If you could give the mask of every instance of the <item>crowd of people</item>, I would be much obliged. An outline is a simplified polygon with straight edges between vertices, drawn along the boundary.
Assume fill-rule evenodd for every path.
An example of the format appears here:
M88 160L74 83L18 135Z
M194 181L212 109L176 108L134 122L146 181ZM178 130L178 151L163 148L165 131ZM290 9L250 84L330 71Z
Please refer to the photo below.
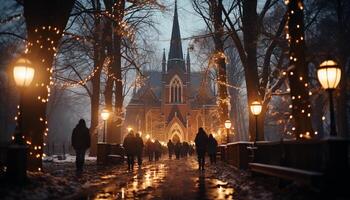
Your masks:
M131 130L126 136L122 144L127 158L128 170L133 170L134 168L135 158L139 167L141 167L144 154L146 154L149 161L158 161L164 153L168 150L169 159L172 159L173 155L175 155L176 159L185 158L194 155L195 149L198 157L199 170L204 170L205 162L205 155L208 154L211 164L216 164L216 156L218 143L212 134L207 135L203 128L199 128L198 132L195 138L195 146L186 142L182 142L178 141L174 142L170 140L167 143L166 147L161 144L158 140L154 140L149 139L144 143L140 133L135 133ZM89 130L86 126L85 122L82 118L72 132L72 145L76 152L76 164L77 172L81 172L83 168L85 153L90 146L90 139Z

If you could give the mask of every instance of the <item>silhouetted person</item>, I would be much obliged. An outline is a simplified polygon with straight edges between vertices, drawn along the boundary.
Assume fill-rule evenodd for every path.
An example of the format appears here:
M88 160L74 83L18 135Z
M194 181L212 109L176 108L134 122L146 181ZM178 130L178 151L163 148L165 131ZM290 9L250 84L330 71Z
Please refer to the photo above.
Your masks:
M136 137L134 135L133 131L130 131L125 138L123 142L123 146L125 150L126 156L127 156L128 170L133 170L134 164L134 157L136 153Z
M72 145L76 153L76 168L77 172L82 172L84 163L86 150L90 147L90 139L89 130L86 126L85 120L84 119L80 119L79 122L73 130L72 137L71 136Z
M146 154L148 155L149 161L152 161L153 159L154 149L154 145L152 141L150 140L152 139L148 139L146 142Z
M142 164L142 160L143 152L144 144L142 139L139 133L137 133L135 139L136 156L137 158L138 166L141 166Z
M194 147L191 143L189 146L189 154L191 157L194 153Z
M201 127L200 127L197 134L195 138L195 142L198 159L199 166L199 170L204 170L205 158L205 154L207 149L208 141L208 137L203 128Z
M182 146L180 142L181 141L177 141L177 143L175 145L174 149L176 157L176 159L180 159L181 150L181 146Z
M182 150L182 155L183 157L187 157L189 152L189 144L187 142L183 142L182 144L182 148L181 152Z
M155 161L158 161L160 159L162 148L162 146L158 140L155 140L154 145L155 149L154 147Z
M167 144L168 149L169 159L171 159L174 152L174 145L170 139L169 140Z
M210 158L210 162L211 164L215 164L216 162L216 158L217 148L218 144L216 140L213 136L214 135L210 134L208 140L208 154Z

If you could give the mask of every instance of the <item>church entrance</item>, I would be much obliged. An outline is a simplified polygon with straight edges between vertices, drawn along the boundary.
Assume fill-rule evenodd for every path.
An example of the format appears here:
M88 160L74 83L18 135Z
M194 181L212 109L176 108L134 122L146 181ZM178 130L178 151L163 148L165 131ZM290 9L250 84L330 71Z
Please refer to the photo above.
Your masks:
M180 125L177 123L175 123L171 126L170 131L170 132L168 136L169 139L173 141L172 142L176 143L177 142L184 142L182 141L186 138L184 138L183 132Z
M174 134L171 140L173 140L171 141L175 144L178 142L182 142L180 140L180 136L179 138L178 134Z

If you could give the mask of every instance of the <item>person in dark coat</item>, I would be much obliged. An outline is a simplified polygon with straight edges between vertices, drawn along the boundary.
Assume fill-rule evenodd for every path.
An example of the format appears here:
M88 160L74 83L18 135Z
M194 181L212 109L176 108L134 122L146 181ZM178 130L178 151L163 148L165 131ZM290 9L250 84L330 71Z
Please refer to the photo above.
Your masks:
M174 145L170 139L169 140L167 144L168 149L169 159L171 159L174 152Z
M162 147L161 143L157 140L155 140L154 145L154 149L155 161L158 161L160 159Z
M153 159L154 149L154 145L152 141L150 140L152 139L148 139L146 142L146 154L148 155L149 161L152 161Z
M208 140L208 154L210 158L210 162L211 164L215 164L216 162L216 158L217 148L218 144L216 140L213 136L214 135L210 134Z
M176 157L176 159L180 159L181 150L181 146L182 146L180 141L176 141L178 142L176 143L174 149Z
M206 133L202 127L200 127L197 134L195 138L195 143L198 159L199 166L199 170L204 170L205 160L205 154L207 150L208 141L208 137Z
M135 139L136 146L135 144L136 150L136 155L139 168L142 164L142 160L143 152L144 144L142 139L139 133L137 133Z
M134 164L134 157L136 153L136 138L133 131L130 131L126 137L125 138L123 142L123 146L125 150L125 152L127 156L128 170L133 170Z
M187 142L183 142L182 145L182 155L183 157L187 157L189 152L189 144Z
M71 139L72 145L76 153L76 168L77 172L82 172L84 163L86 150L90 147L90 137L89 130L86 126L85 120L84 119L80 119L79 122L73 130L72 136Z

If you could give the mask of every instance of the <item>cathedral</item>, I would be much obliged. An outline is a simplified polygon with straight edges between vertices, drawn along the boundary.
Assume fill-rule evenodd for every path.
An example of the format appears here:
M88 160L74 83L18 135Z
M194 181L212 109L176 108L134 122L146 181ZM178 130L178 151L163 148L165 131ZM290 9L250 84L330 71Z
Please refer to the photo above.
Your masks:
M163 55L161 71L149 70L145 70L142 72L146 79L141 87L134 90L132 97L126 108L125 120L123 124L125 130L130 127L135 131L141 133L144 138L147 134L151 139L157 139L164 142L170 139L175 142L178 141L193 141L197 132L199 127L203 127L207 133L213 133L217 131L219 126L216 112L217 110L216 97L208 77L202 72L191 72L191 66L190 55L188 51L185 57L183 53L176 1L175 6L169 53L167 58L164 50Z

